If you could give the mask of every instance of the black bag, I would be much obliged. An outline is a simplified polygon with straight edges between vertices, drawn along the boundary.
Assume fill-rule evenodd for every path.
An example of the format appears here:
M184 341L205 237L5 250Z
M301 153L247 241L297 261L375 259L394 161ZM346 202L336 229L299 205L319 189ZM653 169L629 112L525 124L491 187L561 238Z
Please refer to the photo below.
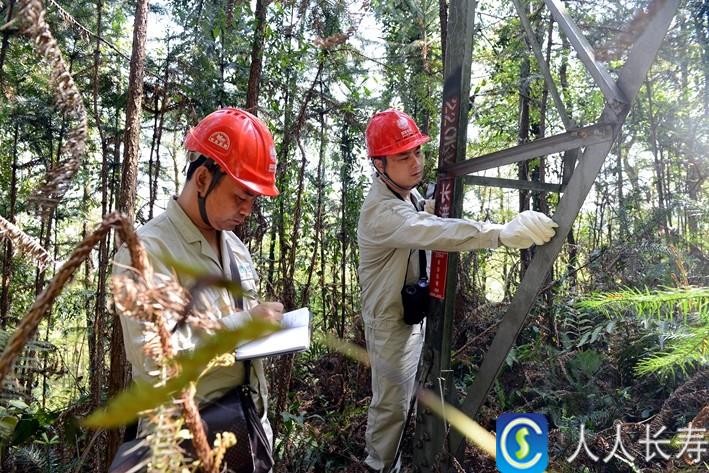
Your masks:
M231 390L221 397L200 409L200 415L211 447L218 433L229 431L234 433L238 443L226 450L222 466L228 473L268 473L273 465L271 445L262 425L252 398L250 385L246 383ZM109 473L136 473L143 470L150 458L150 449L145 438L141 437L121 445L109 469ZM181 446L191 457L197 458L192 443L189 439L182 442ZM248 361L245 367L248 373L250 369Z
M421 323L426 316L428 311L430 297L429 294L429 285L426 268L426 256L424 250L419 250L419 260L420 276L418 281L414 284L404 285L401 291L404 314L404 322L410 325ZM408 274L408 262L406 272Z
M217 433L228 432L234 433L237 439L237 444L226 450L222 465L227 472L240 473L266 473L270 471L273 465L273 460L270 443L262 425L252 398L250 385L246 384L229 391L222 397L200 409L200 414L210 446L213 445ZM196 454L191 440L184 440L181 445L192 457L196 459Z

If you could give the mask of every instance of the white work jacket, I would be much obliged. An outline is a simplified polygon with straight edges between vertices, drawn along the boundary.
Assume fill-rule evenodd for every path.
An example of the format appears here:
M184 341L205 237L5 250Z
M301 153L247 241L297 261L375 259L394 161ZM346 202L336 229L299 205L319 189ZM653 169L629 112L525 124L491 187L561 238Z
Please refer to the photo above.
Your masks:
M379 178L375 177L370 190L361 208L358 225L359 263L359 278L362 294L362 313L365 325L373 327L389 325L398 322L403 323L403 311L401 292L404 283L410 284L418 281L420 269L417 249L455 252L498 247L500 225L449 218L442 218L416 209L411 201L401 201ZM411 190L416 201L421 199L420 193ZM408 258L408 272L406 272Z
M249 309L257 304L256 296L258 279L249 252L242 242L231 232L220 232L221 260L198 229L173 197L169 202L166 211L139 228L137 234L146 251L155 273L173 276L188 290L195 282L193 278L182 273L178 274L165 261L165 255L200 272L236 280L236 275L232 274L229 254L233 254L238 270L242 289L245 293L243 298L244 310L237 311L231 293L224 288L208 287L201 291L198 301L214 318L219 319L229 328L235 328L250 319ZM122 326L127 358L132 366L133 377L154 382L155 368L151 358L145 354L146 339L143 322L119 313ZM201 401L216 398L244 382L244 365L239 362L228 366L214 366L199 379L196 389L196 398ZM184 324L181 328L173 332L171 340L176 351L180 352L194 349L208 333ZM258 394L254 396L257 407L266 411L267 386L261 361L253 360L250 382ZM123 245L116 255L113 274L121 274L131 264L128 249ZM167 320L168 330L173 330L176 320Z

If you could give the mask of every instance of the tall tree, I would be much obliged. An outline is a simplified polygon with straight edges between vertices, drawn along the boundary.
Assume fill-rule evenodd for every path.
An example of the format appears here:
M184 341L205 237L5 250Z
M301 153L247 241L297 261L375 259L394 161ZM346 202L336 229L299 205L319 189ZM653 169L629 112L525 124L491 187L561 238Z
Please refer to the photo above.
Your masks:
M267 7L271 0L256 0L255 13L255 26L252 43L250 72L248 82L246 98L246 108L257 116L258 113L258 101L263 63L264 39L264 32L266 24L266 19Z
M8 240L4 244L2 267L2 284L0 294L0 328L5 328L7 323L7 318L10 305L10 284L12 277L12 264L13 246L12 242ZM6 218L9 222L14 223L15 219L17 195L17 151L19 131L19 123L15 121L12 143L12 148L11 152L12 156L9 204Z
M124 139L124 151L121 178L120 194L117 200L118 209L133 219L135 210L138 164L140 149L140 135L142 116L142 106L146 32L148 13L148 0L137 0L134 19L133 40L129 78L128 97L126 112L126 121ZM111 362L108 391L110 396L114 395L125 387L129 379L129 366L126 358L121 327L117 314L114 314L112 322L111 352ZM113 431L109 434L107 446L107 457L112 459L120 442L119 431Z
M6 28L2 33L2 41L0 45L0 89L2 89L4 82L4 65L9 45L9 40L11 33L10 28ZM12 17L14 7L15 3L15 0L10 0L7 6L7 14L5 19L9 22Z

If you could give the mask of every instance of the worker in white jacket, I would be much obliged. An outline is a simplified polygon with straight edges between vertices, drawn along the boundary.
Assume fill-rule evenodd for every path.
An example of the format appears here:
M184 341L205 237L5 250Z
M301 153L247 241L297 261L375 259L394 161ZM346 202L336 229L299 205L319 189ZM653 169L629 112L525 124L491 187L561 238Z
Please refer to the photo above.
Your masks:
M431 139L420 131L412 118L399 110L389 109L372 116L366 131L367 151L375 170L375 177L361 210L358 223L359 277L362 293L362 314L372 377L372 397L368 413L366 436L367 457L365 463L372 471L399 471L399 465L394 462L415 385L415 378L424 339L424 324L407 325L403 320L402 289L405 284L412 284L419 280L419 250L432 250L456 252L485 248L495 248L500 244L514 248L527 248L534 244L540 245L550 240L557 225L542 213L524 211L506 225L501 225L440 217L421 211L423 200L414 188L421 182L424 166L421 145Z
M259 302L257 298L258 277L248 249L232 231L250 215L254 201L259 196L277 196L279 192L275 185L276 159L272 136L266 125L256 117L241 109L223 108L205 117L188 133L185 144L190 161L185 185L180 195L170 200L165 211L138 229L137 233L156 274L175 277L182 286L189 289L196 283L194 277L176 271L171 262L177 261L203 273L238 281L244 294L236 299L226 288L212 286L203 288L195 306L227 328L234 329L252 319L280 321L284 306L279 302ZM265 434L272 444L272 431L267 416L267 384L261 359L250 362L250 373L245 373L245 363L214 364L197 381L195 397L201 404L215 400L248 379ZM131 364L133 377L148 382L156 382L155 361L146 354L146 346L151 340L144 321L119 313L127 357ZM167 320L173 346L179 352L191 351L201 344L210 333L186 324L179 325L176 320ZM113 275L124 274L132 264L125 244L116 254Z

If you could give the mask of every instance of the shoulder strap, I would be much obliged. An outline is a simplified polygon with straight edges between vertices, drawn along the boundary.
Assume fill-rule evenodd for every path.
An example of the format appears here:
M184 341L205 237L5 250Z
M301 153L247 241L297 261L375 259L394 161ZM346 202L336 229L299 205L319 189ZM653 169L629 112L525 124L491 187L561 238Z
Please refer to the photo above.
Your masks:
M241 280L238 268L238 264L234 255L230 248L227 248L231 274L234 281L241 286ZM244 380L243 385L248 386L250 385L251 360L247 360L243 362L244 370ZM232 292L232 296L234 300L234 305L237 310L243 310L244 304L242 295L237 295ZM223 234L221 238L224 238Z
M240 274L238 268L238 264L234 255L230 248L227 247L227 250L229 261L231 275L234 281L241 287L241 281ZM238 310L242 310L244 306L243 301L243 296L232 293L233 301L234 299L235 308ZM224 238L224 235L221 236Z
M425 250L419 250L419 267L420 271L419 276L420 279L428 279L427 272L427 264ZM417 210L418 211L422 211L423 209L419 207L419 202L415 200L413 194L410 194L410 199L412 203Z
M425 250L419 250L419 260L420 274L419 278L422 279L428 279L427 272L427 264Z

